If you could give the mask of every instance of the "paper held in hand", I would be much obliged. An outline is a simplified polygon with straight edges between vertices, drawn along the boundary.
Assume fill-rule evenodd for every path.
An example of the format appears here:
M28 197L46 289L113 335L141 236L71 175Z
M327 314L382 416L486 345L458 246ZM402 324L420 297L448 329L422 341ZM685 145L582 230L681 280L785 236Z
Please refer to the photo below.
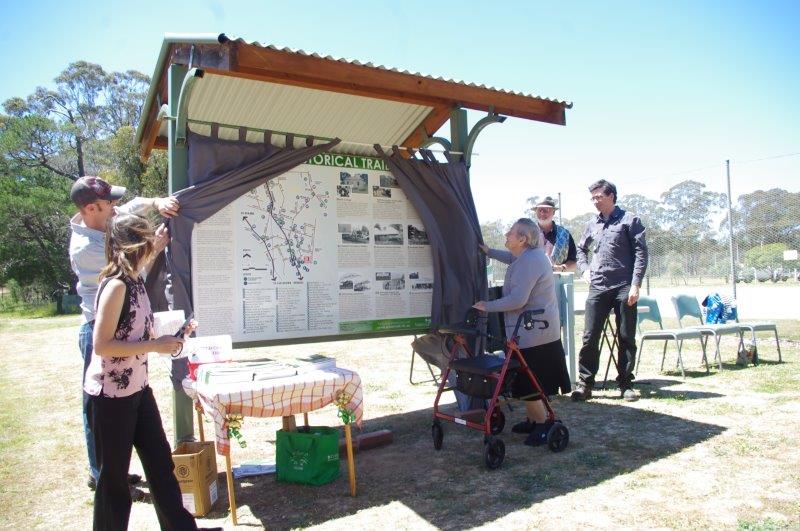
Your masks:
M174 335L185 321L185 315L183 310L174 310L170 311L156 312L153 314L154 322L155 337L157 338L165 335Z

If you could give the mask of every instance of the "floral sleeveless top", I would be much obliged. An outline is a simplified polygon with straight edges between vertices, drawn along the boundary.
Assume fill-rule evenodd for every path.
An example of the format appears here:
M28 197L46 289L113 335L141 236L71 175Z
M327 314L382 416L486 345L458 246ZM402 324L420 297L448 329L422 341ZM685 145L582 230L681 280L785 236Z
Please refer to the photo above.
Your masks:
M107 357L93 354L84 379L84 390L88 395L116 398L130 396L148 386L148 353L124 357ZM114 337L122 341L149 341L154 336L153 316L142 276L134 280L126 276L120 278L126 284L129 309L127 315L121 315ZM105 279L99 288L95 306L102 291L109 279Z

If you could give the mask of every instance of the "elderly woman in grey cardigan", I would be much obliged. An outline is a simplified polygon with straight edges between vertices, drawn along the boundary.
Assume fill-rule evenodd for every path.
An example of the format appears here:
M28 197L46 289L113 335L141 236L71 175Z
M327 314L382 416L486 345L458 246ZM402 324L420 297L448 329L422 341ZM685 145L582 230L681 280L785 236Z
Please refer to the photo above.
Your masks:
M560 319L551 264L540 244L540 230L537 224L528 218L520 218L506 233L505 251L493 249L481 244L481 250L491 258L509 264L504 281L502 297L492 301L479 301L473 306L478 310L490 312L503 312L507 337L511 334L522 311L544 309L544 314L536 317L549 322L549 327L541 330L537 325L531 330L520 329L518 342L523 356L547 395L569 392L571 385L560 335ZM546 423L547 415L544 405L538 396L525 401L527 419L511 428L513 432L529 434L524 444L536 446L546 443L546 434L551 426ZM514 395L520 397L533 394L534 390L529 380L522 374L517 374L514 386Z

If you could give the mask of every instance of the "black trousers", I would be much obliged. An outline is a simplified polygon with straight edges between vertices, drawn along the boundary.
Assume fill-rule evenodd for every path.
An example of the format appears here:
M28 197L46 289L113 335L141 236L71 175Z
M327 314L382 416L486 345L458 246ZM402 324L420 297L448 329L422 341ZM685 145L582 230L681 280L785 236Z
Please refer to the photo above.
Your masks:
M619 344L617 359L619 374L617 380L625 387L629 386L635 364L636 348L636 342L637 306L628 306L627 302L630 286L627 285L603 291L597 291L590 288L585 307L585 326L583 336L583 344L579 354L579 378L585 384L592 386L599 368L600 343L603 326L611 311L614 311Z
M94 440L99 472L94 503L94 530L127 530L131 507L131 500L127 476L132 450L135 446L143 466L161 529L166 530L197 530L194 518L183 506L179 486L173 472L174 466L157 405L150 386L132 395L121 398L96 397L84 393L84 398Z

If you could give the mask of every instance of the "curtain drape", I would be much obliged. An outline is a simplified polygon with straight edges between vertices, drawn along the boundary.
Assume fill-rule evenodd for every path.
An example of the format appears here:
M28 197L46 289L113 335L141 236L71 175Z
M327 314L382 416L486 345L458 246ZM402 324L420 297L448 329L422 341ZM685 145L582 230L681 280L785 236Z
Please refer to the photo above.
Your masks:
M438 325L463 321L467 312L475 302L487 299L486 257L479 250L478 244L483 243L479 222L470 188L467 166L446 153L447 163L439 162L429 150L422 150L408 158L404 158L399 149L394 147L391 154L387 154L379 145L375 145L376 151L384 158L405 194L420 216L427 232L432 251L434 284L431 313L431 327L434 331Z
M270 141L270 133L265 133L265 143L259 144L206 137L189 132L187 140L189 153L189 187L174 193L180 203L179 215L169 220L171 242L166 253L167 266L170 273L171 293L167 296L171 299L172 309L182 309L189 313L193 306L191 290L191 237L195 225L208 218L245 193L307 161L318 153L327 152L339 143L339 138L316 146L310 138L303 147L294 147L293 135L286 136L286 147L275 146Z

